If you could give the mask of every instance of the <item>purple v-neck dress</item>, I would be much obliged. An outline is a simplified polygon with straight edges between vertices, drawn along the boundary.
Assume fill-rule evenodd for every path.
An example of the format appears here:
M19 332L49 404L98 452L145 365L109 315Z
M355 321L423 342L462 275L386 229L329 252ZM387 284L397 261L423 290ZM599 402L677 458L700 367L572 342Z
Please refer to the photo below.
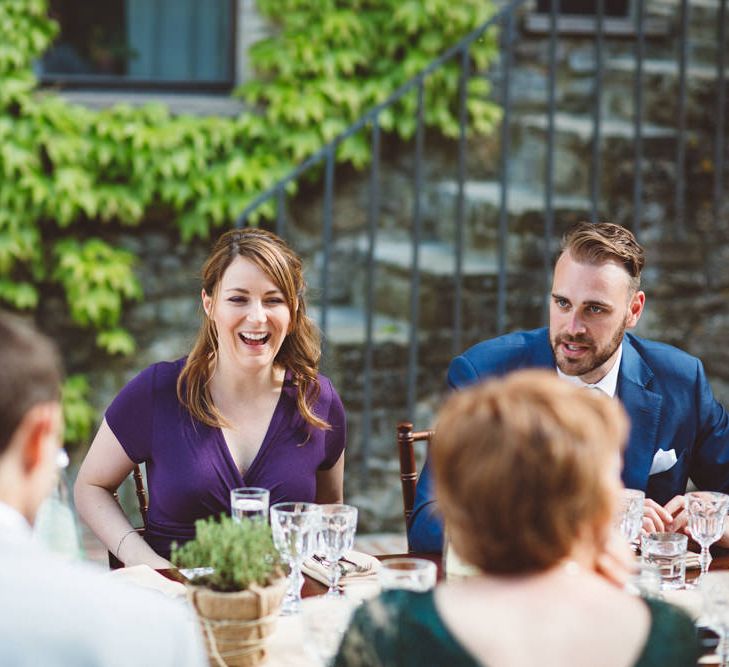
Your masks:
M150 502L146 540L158 554L168 558L171 544L174 540L181 544L193 538L195 520L224 512L230 513L230 489L243 486L255 486L270 489L270 504L285 501L311 502L316 499L316 471L329 469L336 463L345 447L346 421L342 403L328 378L319 374L321 390L314 412L332 426L330 431L310 428L298 412L296 404L296 388L287 373L278 403L259 451L243 476L235 464L220 429L208 426L193 418L176 396L176 382L184 364L185 358L172 362L157 363L144 370L124 387L105 412L107 422L130 459L137 463L145 462Z

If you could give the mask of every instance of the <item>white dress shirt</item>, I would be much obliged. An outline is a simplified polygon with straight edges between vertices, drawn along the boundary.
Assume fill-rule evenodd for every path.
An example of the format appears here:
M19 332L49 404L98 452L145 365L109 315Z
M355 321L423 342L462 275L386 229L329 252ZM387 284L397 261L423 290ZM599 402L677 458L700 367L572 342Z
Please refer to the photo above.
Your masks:
M74 563L58 558L33 539L31 528L18 511L0 502L0 665L18 667L125 667L129 665L156 665L170 667L202 667L208 664L203 650L197 623L190 608L184 603L170 600L157 593L142 589L132 584L113 580L102 570L83 563Z

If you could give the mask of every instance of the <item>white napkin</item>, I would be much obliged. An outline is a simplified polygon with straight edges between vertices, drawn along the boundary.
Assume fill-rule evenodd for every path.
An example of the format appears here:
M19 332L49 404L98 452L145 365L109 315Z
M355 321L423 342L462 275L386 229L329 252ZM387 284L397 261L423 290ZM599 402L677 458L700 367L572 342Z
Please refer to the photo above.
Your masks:
M381 564L375 557L358 551L349 550L339 562L341 567L340 585L345 586L351 583L377 578ZM313 557L309 557L302 566L303 573L325 585L329 585L328 568ZM324 557L316 554L320 558Z
M650 470L649 475L659 474L668 470L675 465L677 461L677 457L675 449L666 450L660 449L655 453Z
M170 580L147 565L142 564L136 566L120 568L110 572L109 576L123 581L127 581L140 586L157 591L171 598L186 597L186 590L185 585L179 582Z

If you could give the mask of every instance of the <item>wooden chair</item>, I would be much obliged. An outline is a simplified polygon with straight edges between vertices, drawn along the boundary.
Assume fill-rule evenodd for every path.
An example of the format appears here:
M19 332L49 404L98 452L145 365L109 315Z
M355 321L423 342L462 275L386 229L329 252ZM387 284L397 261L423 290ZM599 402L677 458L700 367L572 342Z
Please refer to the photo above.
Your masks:
M414 431L412 422L399 422L397 426L397 441L400 465L400 473L403 501L404 518L407 525L413 511L418 474L414 452L414 442L425 442L429 444L434 432L434 430Z
M147 493L144 484L144 479L141 468L138 464L135 464L132 472L140 514L144 525L135 529L143 537L148 523L148 509L149 509ZM124 567L124 563L119 560L111 551L108 551L108 559L110 569L118 569ZM114 498L119 502L118 492L114 492Z

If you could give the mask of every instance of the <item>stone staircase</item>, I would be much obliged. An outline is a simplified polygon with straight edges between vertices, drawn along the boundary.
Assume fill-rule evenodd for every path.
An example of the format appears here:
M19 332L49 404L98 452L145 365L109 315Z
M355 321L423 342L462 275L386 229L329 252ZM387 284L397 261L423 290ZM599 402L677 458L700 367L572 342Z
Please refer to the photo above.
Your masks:
M402 529L394 424L407 416L406 410L412 251L413 156L409 148L398 145L389 149L381 167L382 213L374 254L376 259L372 436L366 447L362 441L367 244L365 224L369 192L368 175L338 174L330 292L335 296L328 317L326 370L342 395L350 420L347 497L359 506L362 530ZM673 245L664 241L671 231L676 174L678 73L678 0L647 0L647 17L662 18L669 28L665 35L647 38L643 78L643 218L640 231L651 261L645 284L653 300L639 332L670 342L703 356L695 335L696 320L684 318L680 327L667 318L674 316L676 296L710 315L721 296L707 293L707 285L700 275L713 248L707 240L705 217L711 194L716 88L716 14L719 0L692 0L688 33L691 43L687 72L686 201L688 239ZM509 166L507 266L507 329L541 326L548 281L544 273L544 191L547 142L547 35L520 34L515 51ZM419 252L420 273L416 426L428 426L446 390L445 373L452 354L457 185L455 144L427 136L425 144L424 189L421 193L423 242ZM464 188L463 348L496 333L501 187L498 180L499 135L468 141L467 176ZM558 42L557 114L555 118L554 198L556 237L572 223L590 217L590 166L592 161L594 49L592 36L560 36ZM633 78L635 40L609 38L606 43L602 106L600 218L633 226L634 121ZM308 276L316 298L323 255L317 241L321 218L308 212L292 212L295 247L311 249ZM729 226L729 210L721 224ZM320 200L310 206L320 212ZM498 95L498 75L493 80Z

